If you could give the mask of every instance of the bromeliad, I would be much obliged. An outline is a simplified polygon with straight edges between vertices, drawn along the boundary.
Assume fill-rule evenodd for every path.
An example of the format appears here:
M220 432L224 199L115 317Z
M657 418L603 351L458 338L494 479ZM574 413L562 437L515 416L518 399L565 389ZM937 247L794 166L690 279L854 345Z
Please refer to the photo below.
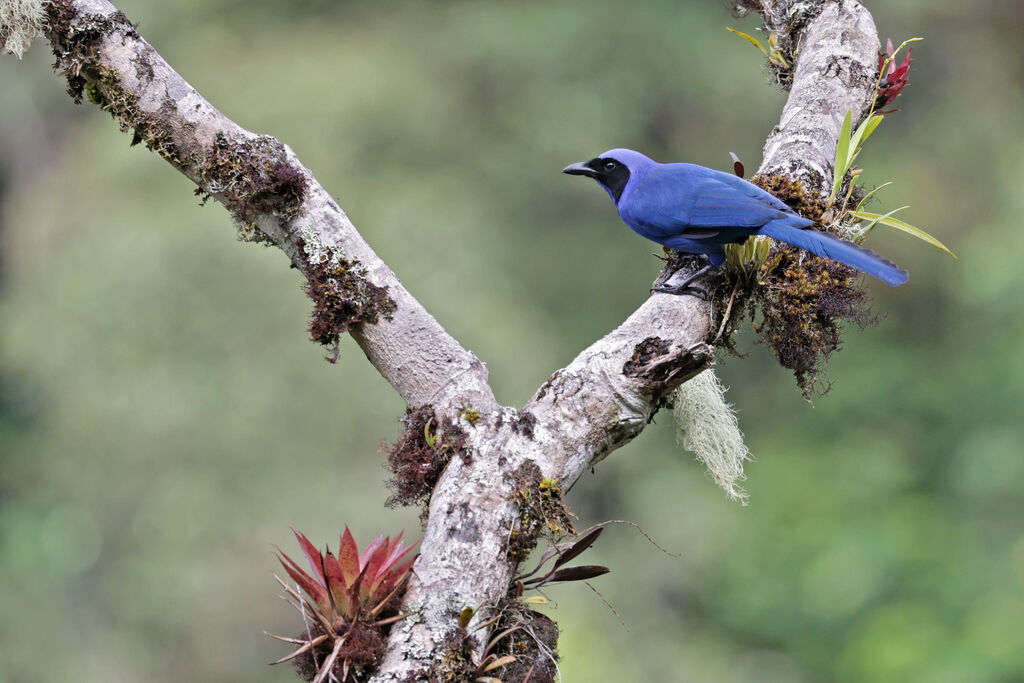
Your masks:
M399 594L419 554L410 554L414 546L402 546L400 533L394 540L380 536L361 552L347 526L341 536L337 557L327 549L323 554L300 532L292 530L312 568L312 574L308 573L297 563L278 549L278 557L285 570L303 592L298 592L278 577L290 603L303 614L306 625L305 636L296 638L274 637L299 646L296 650L274 663L293 660L303 678L319 683L333 673L338 681L345 682L359 669L376 664L384 650L385 626L405 616L397 613Z

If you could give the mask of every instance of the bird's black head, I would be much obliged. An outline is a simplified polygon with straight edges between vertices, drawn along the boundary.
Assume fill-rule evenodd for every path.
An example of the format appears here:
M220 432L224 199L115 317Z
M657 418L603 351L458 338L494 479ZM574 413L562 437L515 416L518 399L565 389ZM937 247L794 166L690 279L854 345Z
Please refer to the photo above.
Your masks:
M628 166L617 159L607 156L592 159L586 162L575 163L563 169L563 173L574 175L581 175L593 178L603 186L617 203L630 178L630 170Z

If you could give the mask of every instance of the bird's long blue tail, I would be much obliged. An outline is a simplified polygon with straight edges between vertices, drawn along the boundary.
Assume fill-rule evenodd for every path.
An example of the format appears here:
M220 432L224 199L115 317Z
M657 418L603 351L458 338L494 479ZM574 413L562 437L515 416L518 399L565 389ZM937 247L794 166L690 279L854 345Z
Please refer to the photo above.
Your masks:
M806 250L823 257L829 258L866 273L892 286L897 286L906 282L909 278L907 271L901 269L894 263L869 250L830 234L816 230L798 228L788 224L788 219L776 219L763 226L758 233Z

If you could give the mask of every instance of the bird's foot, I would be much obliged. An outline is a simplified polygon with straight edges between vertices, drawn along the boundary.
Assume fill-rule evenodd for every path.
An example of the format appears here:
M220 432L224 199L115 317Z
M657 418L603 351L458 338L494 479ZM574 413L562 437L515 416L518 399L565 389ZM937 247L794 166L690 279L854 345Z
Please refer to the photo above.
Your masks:
M690 285L696 280L708 273L713 267L709 264L697 271L680 283L675 285L657 284L651 288L651 293L661 293L677 295L690 295L697 296L705 301L710 299L709 291L706 289Z
M650 293L660 293L676 295L688 295L695 296L705 301L709 301L710 297L709 293L706 289L686 283L681 285L669 286L660 286L652 287Z

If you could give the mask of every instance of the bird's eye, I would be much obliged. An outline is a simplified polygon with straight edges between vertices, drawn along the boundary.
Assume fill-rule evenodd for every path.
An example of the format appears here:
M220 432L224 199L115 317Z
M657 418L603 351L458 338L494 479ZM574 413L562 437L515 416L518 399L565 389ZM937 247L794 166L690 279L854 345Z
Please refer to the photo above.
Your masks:
M609 161L604 164L605 171L613 171L616 167L616 163L613 161Z

